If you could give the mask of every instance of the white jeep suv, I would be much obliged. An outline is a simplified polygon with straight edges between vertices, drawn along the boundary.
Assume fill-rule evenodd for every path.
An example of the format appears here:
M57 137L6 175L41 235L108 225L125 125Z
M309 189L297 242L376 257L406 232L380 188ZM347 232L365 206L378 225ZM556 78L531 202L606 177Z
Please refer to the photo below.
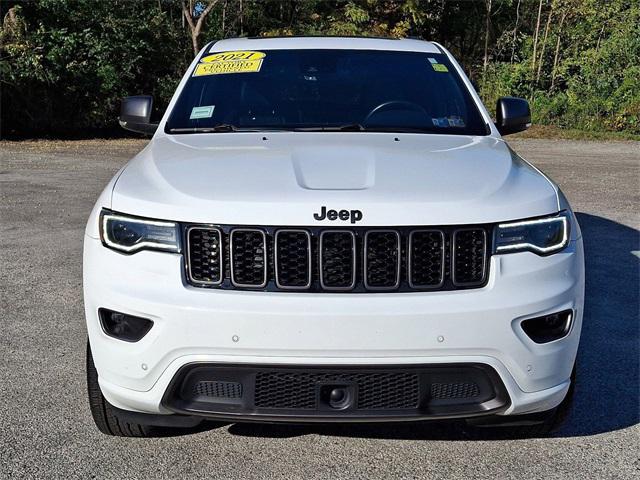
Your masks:
M425 41L360 38L243 38L208 43L189 67L159 123L151 123L152 97L142 96L124 98L119 122L127 129L154 135L148 145L116 174L99 198L89 218L84 245L84 295L88 333L87 375L91 409L97 426L104 434L149 436L157 426L194 426L206 418L232 421L337 422L462 419L474 425L535 424L547 430L570 394L583 314L584 264L580 229L565 197L551 180L512 151L500 136L526 129L531 119L527 101L509 96L498 100L495 124L459 65L441 45Z

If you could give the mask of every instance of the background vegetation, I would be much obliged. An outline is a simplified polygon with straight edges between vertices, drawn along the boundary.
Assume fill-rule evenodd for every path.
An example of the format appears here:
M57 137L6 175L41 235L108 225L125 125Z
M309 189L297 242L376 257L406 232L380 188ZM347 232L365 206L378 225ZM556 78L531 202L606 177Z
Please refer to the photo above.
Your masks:
M284 0L280 1L222 0L3 0L0 6L2 28L0 32L1 134L5 136L62 136L114 132L120 98L130 94L153 93L160 108L167 103L175 87L198 48L210 40L238 36L289 35L356 35L397 37L416 37L440 41L460 60L491 110L498 95L522 96L531 100L535 123L593 131L609 131L640 135L640 2L636 0L486 0L471 1L425 0Z

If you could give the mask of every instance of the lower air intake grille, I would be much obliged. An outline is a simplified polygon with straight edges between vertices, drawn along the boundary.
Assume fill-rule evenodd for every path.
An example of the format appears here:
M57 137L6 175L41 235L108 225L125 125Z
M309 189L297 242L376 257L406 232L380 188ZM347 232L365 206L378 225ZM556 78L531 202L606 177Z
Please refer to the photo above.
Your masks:
M429 417L434 418L445 416L465 417L476 414L485 414L505 408L509 405L509 397L498 374L486 364L468 363L413 365L315 365L266 365L211 363L190 363L179 369L163 395L162 405L175 413L220 416L231 419L264 419L268 421L316 419L341 421L351 418L362 420Z
M456 399L473 398L479 396L480 392L479 386L475 383L432 383L430 393L432 399Z
M302 372L258 372L256 376L254 405L259 408L306 410L317 408L317 385L323 383L339 382L356 383L358 390L357 409L362 410L389 409L389 410L418 408L420 389L419 375L412 373L369 373L323 372L312 373Z
M200 381L193 385L193 393L195 397L199 396L203 396L217 398L242 398L242 384L236 382L220 381Z
M413 374L405 373L401 374L385 373L377 374L361 374L357 380L359 389L358 402L358 408L370 410L381 409L395 409L416 408L419 401L419 379L417 374Z

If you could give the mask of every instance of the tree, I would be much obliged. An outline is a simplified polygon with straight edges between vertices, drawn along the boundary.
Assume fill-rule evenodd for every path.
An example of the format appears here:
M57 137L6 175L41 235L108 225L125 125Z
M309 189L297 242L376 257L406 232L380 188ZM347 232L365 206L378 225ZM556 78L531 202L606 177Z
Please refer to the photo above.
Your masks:
M486 10L485 32L484 45L484 50L483 73L483 84L485 79L488 62L489 34L490 36L490 24L492 5L492 0L485 0Z
M199 40L206 17L210 14L213 9L218 2L218 0L209 0L205 2L198 0L182 0L182 11L189 27L194 55L197 55L200 49L199 44Z
M228 0L16 0L0 0L0 62L0 125L2 132L17 135L89 135L96 129L103 133L119 132L116 120L121 96L153 93L159 111L166 105L182 75L204 41L236 36L301 35L353 35L399 37L419 37L440 42L451 51L472 79L483 77L481 95L488 106L500 95L526 96L531 99L534 121L581 129L640 132L640 2L627 0L479 0Z
M549 31L552 18L553 12L554 3L552 1L548 16L548 17L541 46L540 53L540 60L538 64L537 72L535 81L537 86L538 82L539 83L542 67L543 66L545 49Z
M543 0L539 0L538 12L533 43L532 66L531 64L532 73L535 72L536 63L537 55L537 50L539 34Z

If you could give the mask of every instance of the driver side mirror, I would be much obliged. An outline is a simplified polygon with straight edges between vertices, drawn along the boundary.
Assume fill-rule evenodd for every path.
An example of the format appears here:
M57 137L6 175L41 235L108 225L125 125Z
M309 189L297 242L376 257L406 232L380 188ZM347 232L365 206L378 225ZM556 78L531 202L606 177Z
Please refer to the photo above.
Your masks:
M496 107L496 126L501 135L507 135L526 130L531 126L531 114L529 104L525 99L513 97L502 97L498 99Z
M159 124L150 122L153 103L153 96L130 96L122 99L119 121L120 126L127 130L148 135L153 135Z

